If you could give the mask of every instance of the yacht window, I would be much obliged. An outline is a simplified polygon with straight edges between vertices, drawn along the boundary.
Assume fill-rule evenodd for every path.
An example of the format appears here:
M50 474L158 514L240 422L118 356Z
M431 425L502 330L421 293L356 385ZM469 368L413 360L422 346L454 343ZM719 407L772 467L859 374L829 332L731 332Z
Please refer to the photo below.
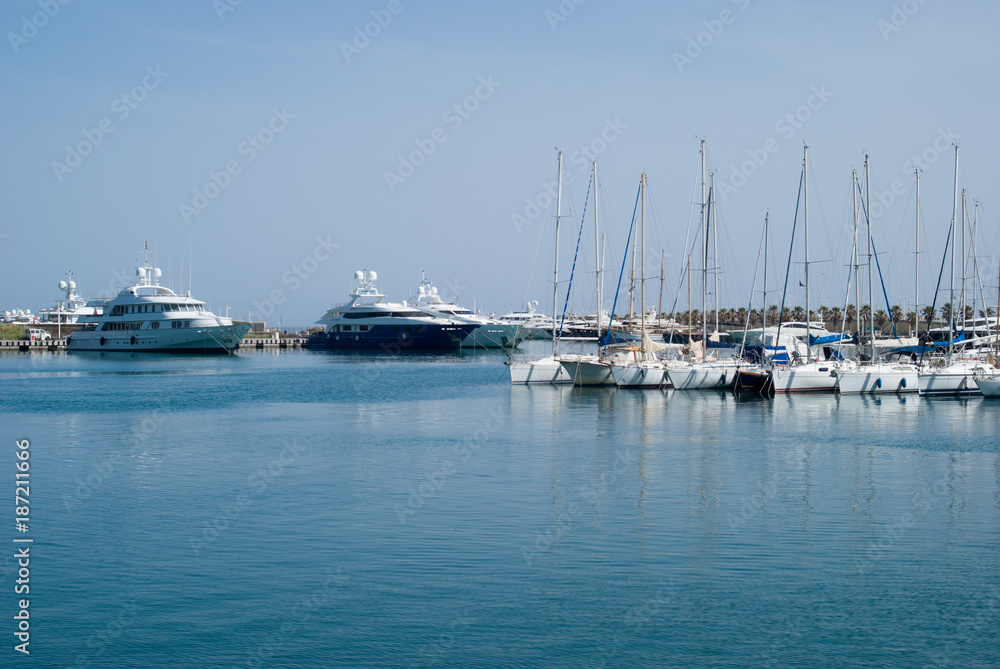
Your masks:
M343 325L342 327L343 331L351 331L353 326L349 325Z
M360 331L368 331L370 326L368 325L360 325L358 326Z
M157 321L155 321L151 323L151 328L154 329L158 329L160 325L161 324Z

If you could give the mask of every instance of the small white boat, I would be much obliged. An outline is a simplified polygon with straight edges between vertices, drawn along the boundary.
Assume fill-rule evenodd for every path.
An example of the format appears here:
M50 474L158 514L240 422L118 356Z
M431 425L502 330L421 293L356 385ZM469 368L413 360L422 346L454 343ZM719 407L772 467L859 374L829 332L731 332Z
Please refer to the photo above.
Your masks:
M979 360L960 359L949 364L931 365L921 370L918 376L919 394L923 396L956 396L980 394L980 389L976 380L976 376L987 376L996 372L996 368L987 365Z
M552 356L531 361L509 361L505 362L509 369L511 385L544 384L572 384L573 380L560 361Z
M995 374L990 376L979 376L975 377L976 384L982 394L986 398L996 398L1000 397L1000 375Z
M838 366L830 361L812 361L796 365L774 365L770 373L770 379L773 390L776 394L787 393L817 392L833 392L837 386L838 372Z
M610 369L616 384L619 388L642 388L646 389L667 388L671 386L667 372L667 365L659 361L644 360L622 364L612 364Z
M918 370L916 366L907 364L883 362L878 362L859 366L858 368L840 370L837 374L837 391L843 394L871 394L910 393L918 391Z

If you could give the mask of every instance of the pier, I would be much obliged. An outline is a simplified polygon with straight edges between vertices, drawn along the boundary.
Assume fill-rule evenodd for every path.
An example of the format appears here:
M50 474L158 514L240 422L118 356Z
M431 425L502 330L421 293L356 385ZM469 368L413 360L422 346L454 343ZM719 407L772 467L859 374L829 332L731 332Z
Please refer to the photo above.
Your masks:
M0 339L0 352L20 352L25 353L53 351L66 351L66 338L57 339L52 338L43 340L7 339ZM263 337L246 337L240 342L239 349L298 349L305 348L307 337L277 337L273 336Z

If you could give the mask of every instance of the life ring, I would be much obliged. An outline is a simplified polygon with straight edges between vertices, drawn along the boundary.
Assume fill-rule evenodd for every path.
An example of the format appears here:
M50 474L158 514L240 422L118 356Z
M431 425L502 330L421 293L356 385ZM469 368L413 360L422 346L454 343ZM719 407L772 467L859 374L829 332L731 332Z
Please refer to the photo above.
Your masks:
M130 344L133 345L137 344L136 343L136 337L134 336L132 336L130 340Z
M106 340L105 337L101 337L100 342L99 342L101 346L104 346L106 344Z

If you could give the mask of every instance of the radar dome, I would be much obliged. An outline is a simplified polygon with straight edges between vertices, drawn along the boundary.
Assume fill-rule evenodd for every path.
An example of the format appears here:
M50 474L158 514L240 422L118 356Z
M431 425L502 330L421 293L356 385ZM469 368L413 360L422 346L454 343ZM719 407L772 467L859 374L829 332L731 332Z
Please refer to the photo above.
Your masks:
M430 290L432 295L438 295L438 290L436 286L432 286Z
M364 279L364 273L361 271L356 271L354 275L355 280L358 281L363 281Z
M146 272L145 268L143 267L138 267L136 271L137 276L141 279L145 278Z
M418 287L418 295L422 296L426 294L426 290L424 286L422 285Z
M157 279L161 278L162 274L162 272L160 268L155 268L154 271L154 277Z
M67 282L65 281L59 281L59 282L58 286L60 290L66 290L67 288Z
M377 275L375 271L369 271L368 276L368 278L369 282L373 282L377 280Z
M77 286L75 281L70 280L68 283L68 288L71 290L75 290L76 286Z

